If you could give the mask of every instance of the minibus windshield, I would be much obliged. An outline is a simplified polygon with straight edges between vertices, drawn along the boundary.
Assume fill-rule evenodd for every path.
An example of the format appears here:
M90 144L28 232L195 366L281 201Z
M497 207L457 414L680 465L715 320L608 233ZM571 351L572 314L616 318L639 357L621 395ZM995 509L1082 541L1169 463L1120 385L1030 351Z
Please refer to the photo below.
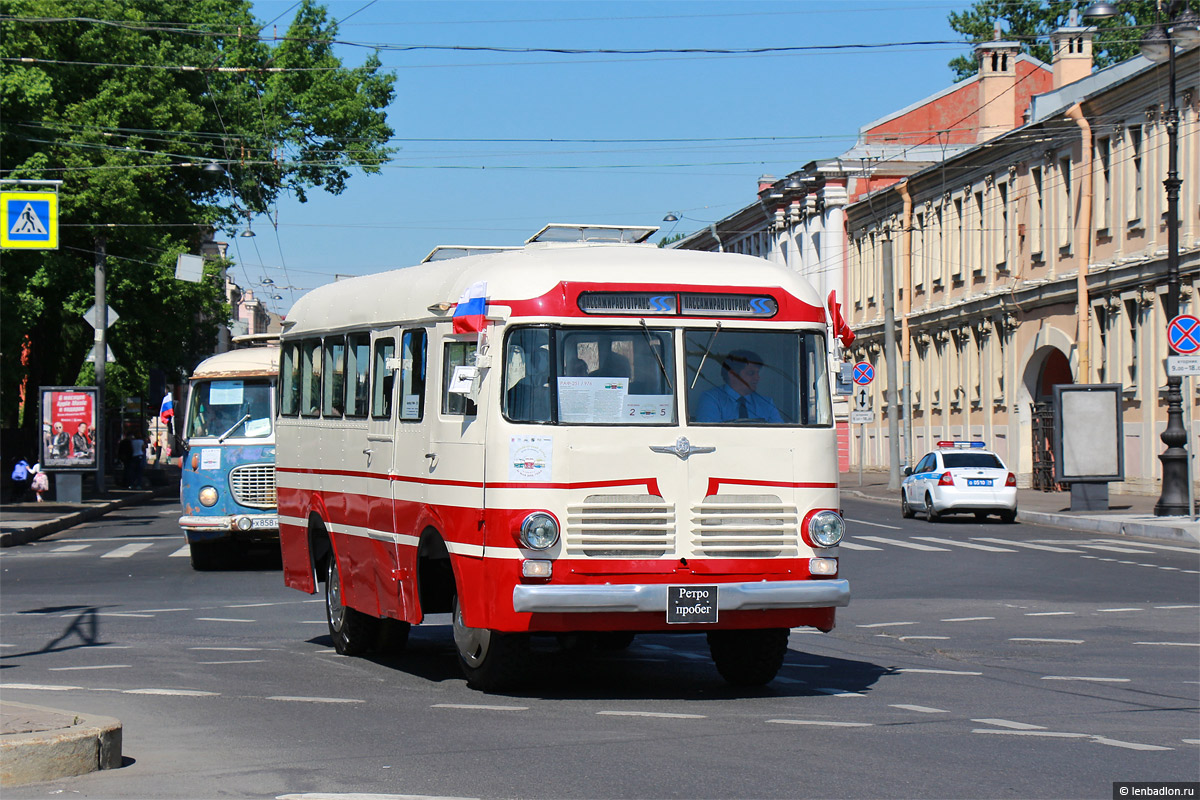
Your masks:
M273 430L272 423L270 379L215 380L199 381L193 384L188 415L187 437L223 437L237 439L270 437Z
M512 328L506 337L503 407L505 417L514 422L607 425L678 425L679 404L684 402L689 425L745 425L830 426L832 419L825 354L825 337L819 332L718 329L690 328L680 332L647 327L593 328L530 326ZM676 338L681 332L686 361L685 382L676 386Z

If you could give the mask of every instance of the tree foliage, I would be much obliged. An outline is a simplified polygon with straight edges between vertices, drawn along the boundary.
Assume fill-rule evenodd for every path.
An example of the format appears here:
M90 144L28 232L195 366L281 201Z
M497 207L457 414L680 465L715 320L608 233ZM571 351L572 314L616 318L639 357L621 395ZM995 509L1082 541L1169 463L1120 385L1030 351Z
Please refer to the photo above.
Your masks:
M121 316L108 332L117 363L107 369L110 400L145 393L149 371L157 367L178 380L200 355L212 352L218 325L229 320L219 261L208 262L201 284L174 280L176 255L197 252L206 231L269 210L282 194L303 199L313 189L339 194L354 171L377 172L391 152L384 108L392 101L394 79L372 55L358 68L346 68L332 50L337 27L320 5L303 0L284 38L262 37L247 0L7 0L0 15L0 174L5 178L60 180L60 248L56 251L5 251L0 268L0 425L15 426L21 386L55 385L90 378L92 329L79 315L94 302L94 257L100 237L106 239L108 302ZM211 161L225 167L224 175L200 169Z
M950 12L948 19L951 28L978 44L993 39L996 24L1000 23L1002 39L1021 43L1023 52L1049 64L1053 58L1048 36L1056 29L1068 25L1071 7L1082 8L1087 4L1069 0L979 0L963 12ZM1078 24L1097 27L1093 48L1095 66L1102 68L1138 55L1140 38L1148 27L1165 20L1160 16L1156 0L1121 0L1119 6L1121 13L1113 18L1096 21L1080 20ZM948 62L958 81L973 76L978 70L978 64L973 54L958 57ZM1200 0L1189 0L1187 5L1194 10L1200 10Z

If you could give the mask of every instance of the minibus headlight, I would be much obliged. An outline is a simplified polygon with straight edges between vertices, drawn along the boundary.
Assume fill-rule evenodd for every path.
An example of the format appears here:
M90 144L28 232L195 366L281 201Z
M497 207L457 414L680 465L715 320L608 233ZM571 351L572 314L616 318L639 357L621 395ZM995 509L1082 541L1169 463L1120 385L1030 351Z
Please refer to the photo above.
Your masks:
M842 540L846 527L841 516L832 510L824 510L816 513L808 521L808 536L812 544L821 547L834 547Z
M211 486L206 486L200 490L198 497L201 504L207 507L210 507L216 504L218 500L218 492L216 488Z
M527 516L521 526L519 537L521 544L528 548L536 550L545 550L551 547L558 541L559 535L558 523L551 515L541 512L536 512Z

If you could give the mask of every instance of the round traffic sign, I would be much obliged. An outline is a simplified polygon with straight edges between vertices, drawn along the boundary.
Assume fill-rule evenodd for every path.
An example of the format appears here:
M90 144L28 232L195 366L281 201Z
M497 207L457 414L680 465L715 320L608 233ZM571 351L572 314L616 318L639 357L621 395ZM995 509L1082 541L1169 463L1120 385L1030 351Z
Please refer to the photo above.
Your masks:
M1200 353L1200 319L1193 315L1181 314L1170 321L1167 328L1169 346L1177 353L1184 355L1191 355Z
M868 362L859 362L854 365L853 372L853 382L858 385L863 386L869 385L872 381L874 377L874 369Z

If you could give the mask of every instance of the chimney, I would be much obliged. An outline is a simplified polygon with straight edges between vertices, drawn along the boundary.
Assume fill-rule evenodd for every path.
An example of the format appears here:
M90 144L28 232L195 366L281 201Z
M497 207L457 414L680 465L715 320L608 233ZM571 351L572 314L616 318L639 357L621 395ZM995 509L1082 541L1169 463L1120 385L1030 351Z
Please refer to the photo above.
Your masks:
M758 191L760 194L773 186L777 180L775 176L771 175L762 175L758 180Z
M978 45L975 50L979 66L979 125L977 142L982 142L1013 129L1016 124L1016 61L1020 51L1020 43L999 40L1000 32L998 27L995 32L996 40Z
M1058 89L1090 75L1093 67L1093 36L1096 28L1078 26L1078 9L1071 9L1068 26L1059 28L1051 33L1053 88Z

